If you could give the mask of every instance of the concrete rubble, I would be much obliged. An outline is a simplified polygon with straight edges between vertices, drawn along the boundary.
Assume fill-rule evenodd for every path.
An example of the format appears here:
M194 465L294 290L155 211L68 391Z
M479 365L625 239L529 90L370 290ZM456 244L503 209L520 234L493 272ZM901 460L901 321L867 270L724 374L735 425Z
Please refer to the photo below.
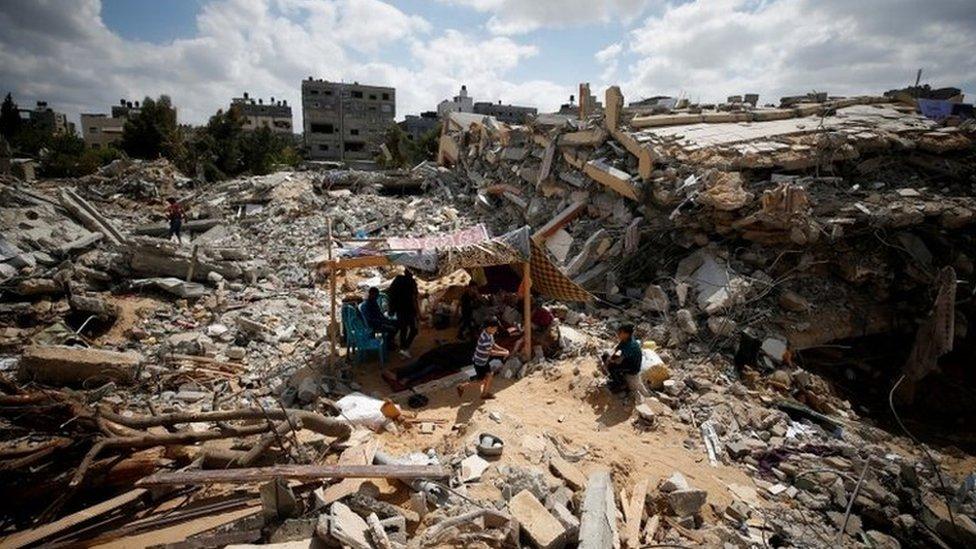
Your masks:
M411 547L967 547L976 543L972 374L976 224L976 149L972 124L929 120L901 95L842 98L810 93L764 107L748 94L720 104L626 107L619 88L605 90L604 110L575 115L540 114L521 127L470 113L450 113L444 125L437 159L408 170L378 172L312 167L197 186L166 161L116 161L84 179L32 182L0 179L0 475L5 499L24 503L4 514L0 545L150 543L168 547L274 546ZM567 276L598 298L585 304L546 303L559 321L561 350L507 363L496 401L460 404L449 385L432 391L415 411L383 389L376 367L330 351L329 282L322 267L331 256L387 237L441 235L480 225L494 236L528 225L535 241ZM635 323L645 356L641 393L622 398L607 393L595 361L621 323ZM340 277L337 299L390 283L395 268L371 267ZM164 197L192 195L182 243L165 239ZM350 418L340 404L353 395L397 414ZM147 484L151 478L190 474L228 474L212 484ZM484 433L505 443L490 453L479 447ZM522 311L500 303L500 316L518 322ZM432 325L439 311L432 291L425 299Z

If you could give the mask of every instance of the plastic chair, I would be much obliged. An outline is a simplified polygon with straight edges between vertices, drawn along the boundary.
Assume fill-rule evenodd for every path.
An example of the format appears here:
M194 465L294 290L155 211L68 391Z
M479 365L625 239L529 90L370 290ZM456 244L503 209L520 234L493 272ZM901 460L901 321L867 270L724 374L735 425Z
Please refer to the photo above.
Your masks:
M362 362L366 351L376 351L379 357L381 368L385 362L386 347L384 339L376 336L372 329L370 329L359 309L351 305L344 305L342 314L347 336L347 349L356 353L356 363Z
M341 336L346 348L347 356L351 355L355 350L355 342L349 331L348 327L353 325L354 321L353 317L359 314L359 312L356 306L348 303L341 306L341 323L342 329Z

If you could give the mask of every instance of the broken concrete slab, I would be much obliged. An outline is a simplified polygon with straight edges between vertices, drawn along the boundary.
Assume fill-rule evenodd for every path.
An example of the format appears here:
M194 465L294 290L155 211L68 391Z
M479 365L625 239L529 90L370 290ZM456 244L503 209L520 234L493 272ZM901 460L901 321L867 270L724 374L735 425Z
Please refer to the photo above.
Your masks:
M528 538L534 546L543 549L558 549L564 547L566 543L566 529L560 521L555 518L529 490L523 490L510 499L508 504L509 512L518 521Z
M620 541L616 521L616 508L612 483L609 471L601 470L591 474L588 479L581 512L579 549L620 549Z
M595 181L611 189L625 197L635 201L640 201L640 196L637 189L631 180L630 175L612 166L602 159L588 161L584 167L584 173Z
M674 490L669 493L667 499L671 510L679 517L691 516L699 514L701 508L706 502L708 493L706 491L692 488Z
M62 346L58 345L46 346L33 345L25 349L20 361L20 376L24 379L56 385L87 386L97 382L102 383L113 381L119 384L126 385L133 383L144 358L140 354L133 352L119 352L107 350Z
M554 475L565 480L568 486L574 490L580 490L585 487L587 480L585 475L573 464L567 461L560 456L552 456L549 460L549 467Z

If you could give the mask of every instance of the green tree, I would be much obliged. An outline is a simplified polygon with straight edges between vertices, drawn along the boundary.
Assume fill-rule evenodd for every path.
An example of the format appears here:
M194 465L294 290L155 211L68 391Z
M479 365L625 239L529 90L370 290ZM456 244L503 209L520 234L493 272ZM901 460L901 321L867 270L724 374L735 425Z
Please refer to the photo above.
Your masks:
M83 165L82 158L86 151L84 140L74 135L64 133L51 137L41 156L40 171L44 177L73 177L91 173L97 169L97 165Z
M11 93L8 92L0 107L0 135L11 144L20 130L22 125L18 107L13 101Z
M146 97L138 114L129 118L125 123L121 143L121 147L128 155L136 158L153 159L163 156L175 158L179 142L179 135L176 122L176 113L168 96L162 95L156 100Z

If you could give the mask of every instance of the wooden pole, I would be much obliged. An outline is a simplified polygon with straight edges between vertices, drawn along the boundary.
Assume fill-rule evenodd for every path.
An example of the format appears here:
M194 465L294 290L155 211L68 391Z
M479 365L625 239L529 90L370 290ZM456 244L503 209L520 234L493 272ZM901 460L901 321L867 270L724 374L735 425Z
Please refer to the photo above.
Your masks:
M333 242L332 221L330 217L327 221L327 233L328 259L330 264L329 275L329 289L330 307L329 326L330 352L328 364L330 369L334 369L336 363L337 347L337 334L338 326L336 322L336 267L333 261Z
M523 284L524 288L523 305L524 348L523 352L526 362L532 358L532 333L531 310L531 283L530 261L526 261L523 265Z
M450 470L440 465L304 465L283 464L273 466L252 468L158 472L143 478L136 483L138 487L177 484L201 484L262 482L279 478L283 478L310 481L325 479L366 478L382 478L403 480L426 479L444 479L450 476Z

